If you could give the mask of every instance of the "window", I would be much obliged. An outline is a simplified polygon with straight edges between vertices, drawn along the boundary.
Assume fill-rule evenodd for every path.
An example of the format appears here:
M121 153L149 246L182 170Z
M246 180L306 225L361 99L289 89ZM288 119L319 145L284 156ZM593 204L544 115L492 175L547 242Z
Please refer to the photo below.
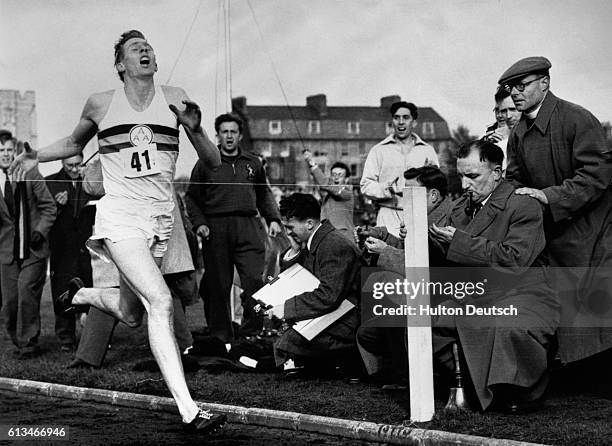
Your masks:
M287 144L281 148L280 157L283 158L288 158L290 155L291 146Z
M353 177L358 177L358 165L356 164L352 164L350 165L351 175Z
M269 121L269 133L274 135L278 135L282 132L281 121L279 120L272 120L274 121Z
M393 134L394 130L392 122L386 122L385 125L385 131L387 135Z
M434 131L434 123L432 122L424 122L422 126L422 134L421 136L425 138L430 138L434 137L435 132Z
M349 148L347 143L343 142L342 144L341 142L341 156L344 157L348 156L349 154Z
M320 121L308 121L308 133L311 134L320 134L321 132L321 125Z
M360 131L359 122L353 122L349 121L347 124L347 130L348 134L359 134Z
M261 147L261 152L262 156L267 157L265 158L272 156L272 143L268 142L269 143L263 143Z

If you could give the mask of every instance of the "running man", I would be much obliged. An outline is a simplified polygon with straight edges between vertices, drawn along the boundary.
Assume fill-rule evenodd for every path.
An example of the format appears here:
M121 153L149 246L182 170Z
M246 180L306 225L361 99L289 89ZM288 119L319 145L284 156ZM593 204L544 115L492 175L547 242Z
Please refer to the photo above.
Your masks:
M201 126L201 112L197 104L189 100L183 89L156 85L154 81L157 65L154 51L140 31L132 30L122 34L115 45L115 67L124 88L95 94L89 97L76 127L71 135L37 151L29 149L13 161L11 168L18 177L41 162L64 159L78 154L96 133L98 138L105 196L98 202L94 234L88 242L88 248L114 262L121 274L121 289L84 288L78 279L72 281L65 299L67 310L82 305L92 305L114 316L131 327L139 326L145 310L148 314L148 330L151 349L184 422L192 428L208 432L220 427L226 420L225 416L200 410L191 397L186 383L172 326L172 297L159 269L171 231L174 189L172 184L179 147L179 123L183 127L201 161L212 167L220 165L219 151Z

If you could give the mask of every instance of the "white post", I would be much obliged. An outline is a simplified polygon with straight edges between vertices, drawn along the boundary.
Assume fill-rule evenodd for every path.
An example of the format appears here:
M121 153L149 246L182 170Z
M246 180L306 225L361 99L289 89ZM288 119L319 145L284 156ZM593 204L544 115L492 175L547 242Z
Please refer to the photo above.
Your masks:
M421 422L430 421L434 415L433 366L432 339L430 316L419 316L419 307L429 307L430 301L429 295L425 292L419 295L414 299L407 300L407 305L416 308L417 316L407 316L407 337L410 393L410 421ZM403 192L402 206L407 235L405 241L405 258L406 280L420 282L424 278L426 283L429 278L428 232L426 200L426 189L422 187L404 187Z

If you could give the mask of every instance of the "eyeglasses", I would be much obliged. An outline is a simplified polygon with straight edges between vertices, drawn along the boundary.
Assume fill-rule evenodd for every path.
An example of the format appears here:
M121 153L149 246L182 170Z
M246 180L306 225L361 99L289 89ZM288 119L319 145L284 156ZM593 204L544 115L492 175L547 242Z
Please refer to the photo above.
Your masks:
M503 87L506 92L511 93L513 88L516 88L518 92L523 92L527 86L536 81L541 79L546 76L541 76L526 82L524 82L513 84L504 84Z

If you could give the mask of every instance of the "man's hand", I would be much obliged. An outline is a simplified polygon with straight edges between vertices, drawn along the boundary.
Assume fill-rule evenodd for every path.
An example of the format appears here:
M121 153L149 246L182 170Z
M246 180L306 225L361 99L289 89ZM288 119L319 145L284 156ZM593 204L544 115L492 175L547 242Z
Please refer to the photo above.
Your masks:
M451 226L439 227L433 224L429 227L429 233L432 238L437 241L444 244L450 244L457 229Z
M208 239L210 235L210 228L206 225L201 225L197 228L196 233L196 235L200 237L204 240L208 240Z
M45 238L41 232L37 231L33 231L31 236L30 243L30 248L34 250L37 250L41 248L45 240Z
M538 200L539 201L544 204L548 204L548 200L546 196L542 190L537 189L533 188L523 187L524 188L519 188L515 190L515 194L520 195L527 195Z
M310 163L312 159L313 155L311 154L313 153L308 150L304 150L303 152L303 156L306 162Z
M385 189L389 195L393 196L398 194L398 191L396 191L396 187L398 180L399 182L399 177L398 177L392 181L389 182L385 185Z
M381 254L385 247L388 246L385 242L379 239L369 236L365 241L365 246L368 250L370 252L378 254Z
M279 305L275 306L268 310L266 310L264 314L271 319L275 317L279 319L283 319L284 317L284 304Z
M24 180L26 172L36 167L39 163L37 153L37 151L32 149L28 142L24 142L24 150L17 156L15 158L9 167L8 174L12 175L13 181L17 182Z
M404 222L401 222L400 225L399 236L400 240L404 241L407 235L407 231L406 226Z
M280 226L277 221L272 221L269 226L268 233L269 236L274 238L275 237L282 231Z
M186 105L185 110L181 111L174 105L170 103L169 107L176 116L180 124L187 130L194 132L198 131L200 129L202 113L198 105L194 102L186 100L183 100L182 103Z
M68 200L68 192L66 191L61 191L63 192L58 192L54 197L57 203L62 206L66 204Z

